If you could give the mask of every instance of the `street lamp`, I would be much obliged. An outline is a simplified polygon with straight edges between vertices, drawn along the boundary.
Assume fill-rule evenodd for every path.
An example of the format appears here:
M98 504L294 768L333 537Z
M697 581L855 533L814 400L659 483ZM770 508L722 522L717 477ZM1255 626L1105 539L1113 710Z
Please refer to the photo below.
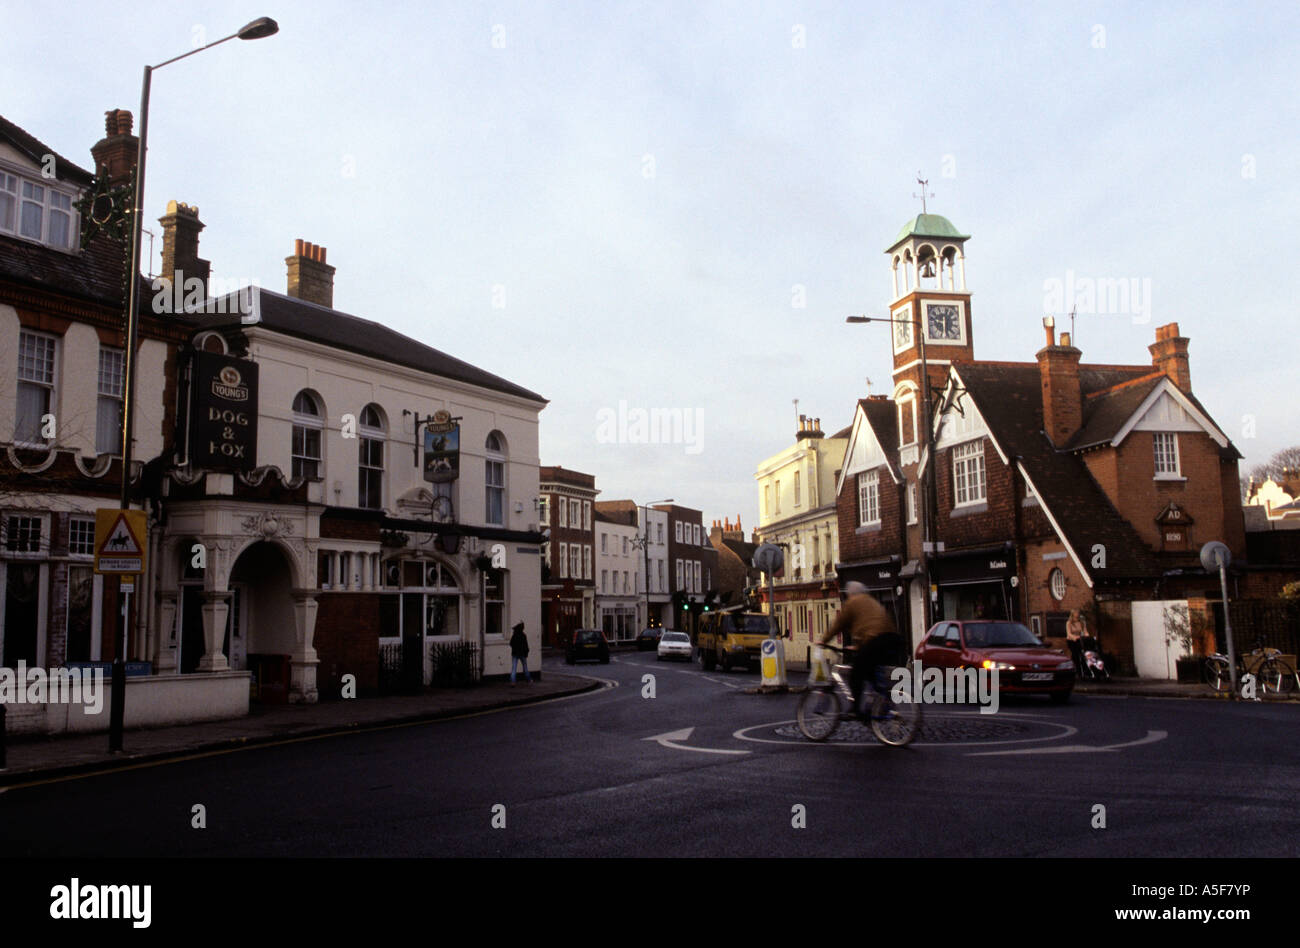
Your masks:
M932 605L930 593L929 555L935 545L932 540L933 512L937 509L936 484L932 469L937 462L932 421L931 395L925 344L925 328L918 316L908 319L898 319L889 317L847 316L844 322L852 324L877 322L892 323L910 323L918 340L922 380L922 419L926 441L927 463L923 476L925 484L920 496L921 504L922 547L921 566L925 589L923 597L923 629L928 629L932 623Z
M648 508L656 504L663 504L674 503L673 499L669 498L638 506L641 510L645 511L645 515L642 519L644 533L633 540L634 545L638 545L643 549L645 568L644 576L645 588L645 603L646 607L645 622L648 627L650 620L649 581L650 577L648 554L648 548L650 540L650 533L648 519Z
M152 71L235 38L246 40L260 39L278 33L278 23L269 17L261 17L247 24L234 34L152 66L145 65L143 73L138 146L131 220L132 242L128 278L128 296L125 333L122 462L120 493L120 510L129 510L129 484L132 449L136 359L141 251L148 126L148 112ZM112 693L110 715L110 752L121 752L125 681L123 650L127 618L124 614L117 628L112 675Z

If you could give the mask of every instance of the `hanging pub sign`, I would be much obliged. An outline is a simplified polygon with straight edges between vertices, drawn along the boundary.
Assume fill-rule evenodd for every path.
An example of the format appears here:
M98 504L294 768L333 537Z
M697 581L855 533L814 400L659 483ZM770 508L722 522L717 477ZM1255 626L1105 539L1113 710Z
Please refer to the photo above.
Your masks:
M445 483L457 480L459 472L459 424L452 420L449 412L442 410L435 413L424 429L424 480L433 483Z
M258 363L210 352L199 351L194 354L192 369L191 433L189 437L190 455L193 465L210 470L249 470L256 466L258 375Z

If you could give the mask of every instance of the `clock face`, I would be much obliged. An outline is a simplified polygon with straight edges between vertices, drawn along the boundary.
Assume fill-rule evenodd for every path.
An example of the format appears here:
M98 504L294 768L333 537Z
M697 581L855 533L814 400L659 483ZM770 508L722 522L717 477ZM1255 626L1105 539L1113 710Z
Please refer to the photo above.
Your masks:
M961 312L958 306L950 304L928 304L927 309L927 326L929 338L938 340L955 341L960 341L962 335L961 328Z
M912 332L911 313L906 310L902 310L892 316L894 328L894 346L896 351L901 350L912 343Z

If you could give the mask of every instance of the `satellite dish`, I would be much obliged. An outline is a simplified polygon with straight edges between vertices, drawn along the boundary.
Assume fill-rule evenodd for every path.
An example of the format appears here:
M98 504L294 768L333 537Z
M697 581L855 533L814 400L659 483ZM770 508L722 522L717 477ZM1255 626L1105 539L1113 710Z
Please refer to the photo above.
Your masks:
M1217 572L1222 568L1229 566L1231 562L1231 552L1225 544L1219 541L1209 541L1200 550L1200 560L1203 567L1207 572Z

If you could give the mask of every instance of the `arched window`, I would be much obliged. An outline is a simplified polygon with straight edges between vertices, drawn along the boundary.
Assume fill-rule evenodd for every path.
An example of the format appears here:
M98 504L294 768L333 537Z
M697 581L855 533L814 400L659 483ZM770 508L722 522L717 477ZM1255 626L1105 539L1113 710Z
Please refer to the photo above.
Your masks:
M321 443L324 420L324 411L315 395L304 389L295 398L292 405L293 419L291 453L291 476L320 480Z
M504 439L499 432L493 431L488 436L485 443L486 460L485 465L485 523L495 525L505 525L505 472L506 448Z
M361 412L358 429L359 452L358 507L378 510L383 504L383 486L385 425L382 413L378 407L372 404L366 406Z

